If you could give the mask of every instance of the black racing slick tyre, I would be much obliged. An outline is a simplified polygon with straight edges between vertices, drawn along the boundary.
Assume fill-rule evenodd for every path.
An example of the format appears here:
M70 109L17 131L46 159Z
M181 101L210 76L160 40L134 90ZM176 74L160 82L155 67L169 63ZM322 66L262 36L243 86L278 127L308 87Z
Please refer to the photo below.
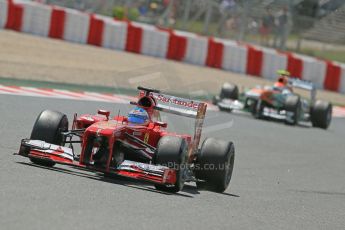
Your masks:
M68 130L68 120L66 115L56 111L48 110L44 110L38 116L32 130L30 138L32 140L41 140L51 144L60 145L64 145L65 138L60 133ZM50 161L39 159L33 158L29 158L32 162L37 164L51 167L55 165L55 163Z
M202 180L202 182L197 182L197 187L199 188L221 193L225 191L229 185L231 180L234 165L235 155L235 151L233 143L227 141L219 140L212 138L207 138L203 143L200 150L195 167L195 175L197 179Z
M185 173L187 165L187 160L188 154L187 156L188 145L185 139L179 137L171 136L163 136L160 140L157 146L156 152L154 158L154 163L157 165L168 166L166 167L172 168L176 170L176 182L173 186L169 186L157 184L155 186L157 190L174 193L178 192L183 189L184 184L185 180Z
M221 99L228 99L237 100L239 96L239 91L237 86L229 83L224 83L221 89L220 96Z
M311 120L313 127L316 127L326 129L328 128L331 122L332 116L332 105L331 103L318 100L314 105L311 110L311 115L310 113Z
M291 95L286 98L284 106L287 114L286 115L285 123L289 125L297 125L301 115L301 100L299 96L295 95Z

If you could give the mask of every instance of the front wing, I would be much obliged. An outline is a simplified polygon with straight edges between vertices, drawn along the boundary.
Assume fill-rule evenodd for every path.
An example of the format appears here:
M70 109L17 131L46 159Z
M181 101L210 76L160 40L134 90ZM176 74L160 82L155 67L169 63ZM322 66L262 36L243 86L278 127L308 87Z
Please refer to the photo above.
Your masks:
M227 111L238 110L242 110L244 107L243 103L237 100L227 99L221 99L221 100L217 102L217 107L218 105L219 109Z
M16 155L27 157L33 159L38 159L54 163L68 165L86 169L91 169L95 171L107 173L150 182L156 184L172 185L176 183L176 171L164 166L148 164L126 160L121 163L118 167L114 168L102 168L96 167L92 164L87 164L89 165L82 164L78 161L76 161L72 149L66 147L50 144L43 141L38 140L22 139L20 149Z
M244 110L244 106L243 103L237 100L225 99L223 99L216 103L220 110L230 112L234 110L235 111L240 111L249 112L246 110ZM264 108L263 115L266 117L268 117L279 120L287 120L291 122L292 122L292 116L294 115L283 110L279 111L273 108L266 108L268 107ZM301 119L303 121L308 121L308 117L303 116Z

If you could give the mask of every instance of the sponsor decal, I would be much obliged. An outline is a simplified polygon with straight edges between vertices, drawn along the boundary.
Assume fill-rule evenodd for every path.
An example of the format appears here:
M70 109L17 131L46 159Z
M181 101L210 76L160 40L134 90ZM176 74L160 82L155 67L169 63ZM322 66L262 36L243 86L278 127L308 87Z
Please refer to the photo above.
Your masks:
M185 100L181 99L183 98L170 97L165 95L161 95L161 94L156 96L156 99L164 103L168 103L173 104L180 106L181 106L194 109L197 110L199 106L199 103L193 101Z
M121 170L133 171L142 170L146 172L144 173L157 173L159 177L163 172L167 168L163 166L153 165L142 163L125 160L119 165L118 169Z

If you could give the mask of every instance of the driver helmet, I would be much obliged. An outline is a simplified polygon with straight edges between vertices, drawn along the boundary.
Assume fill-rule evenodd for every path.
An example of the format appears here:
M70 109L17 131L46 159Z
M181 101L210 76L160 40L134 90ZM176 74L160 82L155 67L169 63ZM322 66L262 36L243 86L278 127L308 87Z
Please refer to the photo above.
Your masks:
M148 122L149 120L149 116L146 110L142 108L138 107L135 108L129 112L128 116L128 120L130 123L137 124L144 124Z
M286 87L288 84L288 79L290 75L290 72L289 72L285 70L278 70L277 73L279 75L278 80L274 85L276 87Z

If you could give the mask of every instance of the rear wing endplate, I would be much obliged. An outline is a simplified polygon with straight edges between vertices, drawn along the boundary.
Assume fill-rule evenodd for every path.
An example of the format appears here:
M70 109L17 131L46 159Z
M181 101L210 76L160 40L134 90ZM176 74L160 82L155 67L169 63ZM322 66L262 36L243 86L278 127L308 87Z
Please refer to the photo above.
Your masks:
M315 102L316 98L316 88L314 84L314 83L296 78L289 78L289 84L294 87L296 88L303 89L309 91L310 91L310 98L313 104Z

